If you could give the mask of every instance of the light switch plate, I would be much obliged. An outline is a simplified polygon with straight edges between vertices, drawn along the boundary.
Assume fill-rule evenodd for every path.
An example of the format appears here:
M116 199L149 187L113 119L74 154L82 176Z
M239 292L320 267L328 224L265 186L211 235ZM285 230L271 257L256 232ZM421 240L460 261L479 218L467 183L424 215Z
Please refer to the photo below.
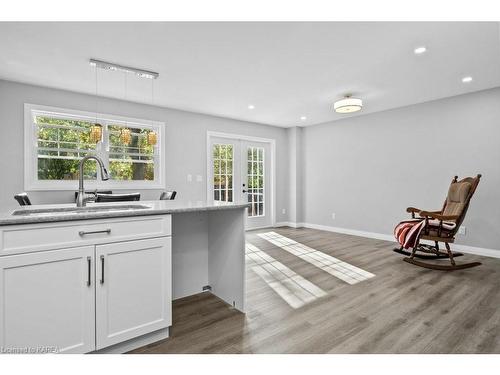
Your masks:
M187 180L188 182L192 182L192 175L190 174L187 175Z

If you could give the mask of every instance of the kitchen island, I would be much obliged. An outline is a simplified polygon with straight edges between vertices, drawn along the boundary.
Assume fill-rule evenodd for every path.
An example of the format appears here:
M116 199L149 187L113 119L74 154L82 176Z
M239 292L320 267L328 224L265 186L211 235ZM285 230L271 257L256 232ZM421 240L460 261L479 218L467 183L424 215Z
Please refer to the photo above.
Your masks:
M90 204L79 209L70 204L30 206L0 215L0 347L14 350L18 348L51 348L57 352L79 353L96 352L124 352L168 337L172 323L171 300L206 291L210 292L222 299L232 308L244 312L245 246L244 228L247 204L227 204L221 205L176 201L142 201Z

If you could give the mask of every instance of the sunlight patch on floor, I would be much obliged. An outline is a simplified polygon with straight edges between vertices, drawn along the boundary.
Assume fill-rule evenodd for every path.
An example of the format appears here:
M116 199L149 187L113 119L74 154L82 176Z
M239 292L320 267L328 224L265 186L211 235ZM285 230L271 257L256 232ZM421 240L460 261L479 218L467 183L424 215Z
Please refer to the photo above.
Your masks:
M370 278L374 277L375 275L315 249L307 246L274 232L259 233L258 236L309 263L338 278L347 283L352 285Z
M312 283L296 273L251 243L246 243L246 255L247 263L256 274L262 279L286 302L293 308L298 308L317 299L326 295L327 293Z

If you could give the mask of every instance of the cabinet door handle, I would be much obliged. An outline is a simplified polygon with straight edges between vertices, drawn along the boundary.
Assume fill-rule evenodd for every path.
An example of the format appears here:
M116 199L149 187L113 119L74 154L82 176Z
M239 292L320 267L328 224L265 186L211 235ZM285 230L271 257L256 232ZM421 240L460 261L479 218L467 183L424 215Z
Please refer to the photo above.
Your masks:
M95 234L105 233L109 234L111 233L111 229L108 228L108 229L96 231L79 231L79 235L81 236Z
M102 255L100 256L101 264L101 275L100 284L104 284L104 272L105 274L104 268L104 264L105 260L104 259L104 255Z
M90 286L91 284L91 257L89 256L87 257L88 273L87 286Z

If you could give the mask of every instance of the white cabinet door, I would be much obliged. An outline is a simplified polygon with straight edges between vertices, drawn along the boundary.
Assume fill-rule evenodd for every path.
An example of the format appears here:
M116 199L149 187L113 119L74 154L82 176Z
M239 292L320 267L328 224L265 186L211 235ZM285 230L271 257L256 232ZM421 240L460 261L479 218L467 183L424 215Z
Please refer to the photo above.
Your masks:
M5 350L15 351L19 348L27 348L39 352L54 350L58 352L75 353L82 353L95 350L95 300L94 277L94 246L81 247L36 253L0 257L0 346Z
M106 347L171 325L171 236L158 238L116 243L96 246L96 341L97 349L101 349Z

